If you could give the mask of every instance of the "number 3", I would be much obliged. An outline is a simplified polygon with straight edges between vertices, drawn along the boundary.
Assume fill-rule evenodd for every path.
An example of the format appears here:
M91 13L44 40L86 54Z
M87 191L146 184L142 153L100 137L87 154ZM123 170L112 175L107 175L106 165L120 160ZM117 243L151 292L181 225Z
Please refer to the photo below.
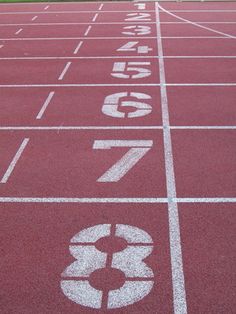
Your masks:
M112 254L112 258L111 267L119 270L123 272L126 278L123 286L118 289L113 290L109 290L106 305L106 309L111 309L120 308L137 302L149 294L153 286L153 271L142 261L149 256L153 249L153 241L149 234L143 230L134 226L119 224L115 224L115 236L122 238L126 241L127 247L123 250ZM96 270L105 268L108 254L100 251L94 246L99 239L111 236L111 224L99 224L83 230L74 236L71 240L71 244L69 248L71 254L76 260L62 272L61 288L65 296L74 302L84 306L99 309L102 307L103 291L95 289L89 282L89 276Z

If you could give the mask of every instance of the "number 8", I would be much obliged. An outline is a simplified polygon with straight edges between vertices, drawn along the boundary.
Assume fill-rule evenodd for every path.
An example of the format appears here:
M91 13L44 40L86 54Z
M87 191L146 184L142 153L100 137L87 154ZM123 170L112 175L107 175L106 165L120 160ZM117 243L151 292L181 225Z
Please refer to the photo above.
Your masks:
M151 237L143 230L133 226L118 224L115 227L115 236L125 239L127 243L127 247L122 251L113 253L112 258L111 267L119 270L123 272L126 278L125 282L121 288L108 291L108 298L106 306L109 309L120 308L137 302L149 294L153 286L153 271L142 261L150 255L153 249L153 242ZM102 307L103 291L93 288L89 282L89 277L95 270L105 268L108 254L100 251L95 247L95 243L100 239L111 235L111 224L99 224L83 230L74 236L71 240L71 244L69 248L71 254L76 260L64 270L62 274L61 287L62 291L69 299L78 304L89 307L99 309Z

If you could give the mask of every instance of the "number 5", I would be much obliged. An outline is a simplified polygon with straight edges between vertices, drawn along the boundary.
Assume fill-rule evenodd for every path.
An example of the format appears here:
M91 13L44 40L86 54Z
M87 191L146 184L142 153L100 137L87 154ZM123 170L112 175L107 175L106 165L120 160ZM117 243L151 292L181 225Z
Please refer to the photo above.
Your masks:
M113 68L113 72L110 74L114 77L119 78L129 79L130 78L135 79L147 77L151 75L151 70L147 69L148 68L138 67L139 66L150 66L150 62L115 62ZM138 72L135 74L126 74L124 73L125 71L130 72L135 71L133 72Z
M109 169L100 177L97 180L97 182L118 182L137 162L150 150L153 145L153 140L95 140L93 145L93 149L110 149L113 147L131 147L125 155L119 160Z

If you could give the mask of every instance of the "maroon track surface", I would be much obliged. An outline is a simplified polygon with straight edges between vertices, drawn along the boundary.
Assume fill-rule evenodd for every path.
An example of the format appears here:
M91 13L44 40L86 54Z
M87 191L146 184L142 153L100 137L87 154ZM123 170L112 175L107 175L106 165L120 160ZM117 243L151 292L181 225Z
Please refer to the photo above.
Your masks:
M115 2L109 3L58 3L0 4L0 203L1 257L0 261L1 301L1 314L114 313L189 314L202 313L235 313L235 290L236 169L235 165L236 147L236 3L160 3L166 11L154 3ZM94 232L87 228L95 226Z

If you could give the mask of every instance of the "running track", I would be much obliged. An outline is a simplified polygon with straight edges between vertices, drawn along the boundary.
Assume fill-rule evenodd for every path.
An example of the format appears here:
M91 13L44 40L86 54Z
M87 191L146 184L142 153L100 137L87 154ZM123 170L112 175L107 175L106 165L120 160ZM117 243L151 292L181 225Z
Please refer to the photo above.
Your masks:
M39 314L78 313L233 313L235 309L235 230L236 174L235 170L236 116L235 106L236 90L236 3L165 3L143 2L96 3L0 4L0 153L1 313Z

